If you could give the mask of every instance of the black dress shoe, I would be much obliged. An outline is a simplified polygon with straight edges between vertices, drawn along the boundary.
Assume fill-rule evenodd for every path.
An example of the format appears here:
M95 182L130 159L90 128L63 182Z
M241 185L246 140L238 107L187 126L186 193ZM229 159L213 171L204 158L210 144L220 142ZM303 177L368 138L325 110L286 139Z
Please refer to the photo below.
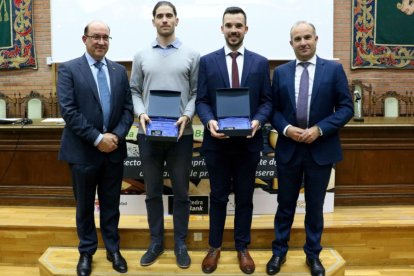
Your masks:
M280 270L281 266L286 262L286 258L285 256L281 257L276 255L273 255L269 261L266 266L266 271L268 275L273 275L277 274Z
M91 255L87 253L81 253L77 266L77 275L80 276L89 276L91 273L92 255Z
M306 264L310 267L311 273L312 276L325 276L325 270L319 258L313 259L306 258Z
M112 262L112 266L115 271L122 273L126 273L128 269L126 260L124 259L119 251L115 252L112 253L107 251L107 260L111 262Z

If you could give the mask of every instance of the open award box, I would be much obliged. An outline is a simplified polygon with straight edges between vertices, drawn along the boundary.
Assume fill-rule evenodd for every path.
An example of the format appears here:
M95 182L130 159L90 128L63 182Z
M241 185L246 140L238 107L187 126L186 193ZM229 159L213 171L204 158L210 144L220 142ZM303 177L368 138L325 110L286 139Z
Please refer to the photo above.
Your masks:
M178 128L175 124L180 116L180 104L181 94L179 91L161 90L150 90L149 97L149 101L148 114L151 120L151 121L147 126L146 131L147 139L155 141L169 141L176 142L178 139Z
M252 132L250 118L250 103L249 88L223 88L216 90L216 104L217 116L219 128L218 132L226 134L228 136L249 136Z

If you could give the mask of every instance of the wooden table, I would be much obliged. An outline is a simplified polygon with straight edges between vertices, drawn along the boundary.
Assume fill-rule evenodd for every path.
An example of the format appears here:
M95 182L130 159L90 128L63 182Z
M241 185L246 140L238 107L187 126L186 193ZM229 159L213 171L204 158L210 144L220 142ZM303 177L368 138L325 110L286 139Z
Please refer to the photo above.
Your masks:
M402 117L391 119L380 117L370 117L361 123L352 121L341 130L341 137L344 153L344 160L337 164L336 172L335 205L414 204L414 117ZM30 125L0 125L0 205L31 205L74 206L69 168L66 163L57 160L63 124L45 123L36 120Z

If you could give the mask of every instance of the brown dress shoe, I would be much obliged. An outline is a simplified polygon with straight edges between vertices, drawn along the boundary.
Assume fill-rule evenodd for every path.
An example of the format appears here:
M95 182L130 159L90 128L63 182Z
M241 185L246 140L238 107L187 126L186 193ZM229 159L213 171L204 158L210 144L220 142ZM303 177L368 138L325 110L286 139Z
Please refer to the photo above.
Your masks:
M220 258L220 248L216 248L210 247L207 254L202 263L202 270L203 272L208 274L213 272L216 270L219 258Z
M242 272L243 272L246 274L252 274L255 270L255 264L249 253L247 249L243 249L245 250L238 251L238 254L239 266Z

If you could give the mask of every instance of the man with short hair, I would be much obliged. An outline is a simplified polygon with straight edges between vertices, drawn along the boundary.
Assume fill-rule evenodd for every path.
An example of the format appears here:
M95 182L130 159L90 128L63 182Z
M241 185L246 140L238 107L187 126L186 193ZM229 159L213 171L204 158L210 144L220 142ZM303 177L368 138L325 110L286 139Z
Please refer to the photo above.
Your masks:
M74 194L76 201L76 222L78 236L80 240L78 248L80 256L77 268L77 274L83 276L91 275L92 266L92 257L97 249L98 241L94 218L95 196L97 192L100 205L100 228L106 249L107 259L111 262L114 269L121 273L127 272L127 263L119 251L120 240L118 230L120 214L119 209L121 186L123 175L123 162L127 155L126 143L125 138L133 122L133 108L131 94L126 70L123 66L109 60L105 56L109 48L110 40L110 28L102 21L93 21L85 27L82 40L86 47L86 52L83 56L59 65L57 91L61 114L66 123L63 131L59 159L67 161L71 168Z
M267 121L271 111L271 93L268 59L246 49L243 45L244 37L248 30L245 11L238 7L228 7L223 14L221 30L224 36L226 43L224 47L201 58L200 65L196 110L205 128L202 147L210 179L210 213L209 242L210 248L202 264L202 270L206 273L211 273L216 270L220 254L226 217L226 211L229 194L233 188L235 199L234 236L236 249L238 253L239 267L246 274L254 273L255 265L247 248L250 243L250 232L252 217L253 205L252 201L254 189L256 169L260 159L260 152L263 148L263 139L260 127ZM249 87L251 128L252 132L250 136L244 137L229 137L219 132L216 105L216 89L229 87Z
M272 244L273 255L267 264L267 274L273 275L279 272L282 264L286 261L291 228L294 218L298 198L302 184L304 184L306 208L305 223L306 241L304 247L307 264L310 268L312 276L320 276L325 275L325 270L319 258L322 247L320 243L323 230L323 208L325 196L333 165L342 159L342 154L338 131L353 117L353 105L346 76L341 64L320 58L316 54L316 47L318 39L314 25L304 21L299 21L291 29L290 34L291 38L290 43L295 53L296 60L289 62L278 67L274 70L272 86L273 98L273 116L271 123L279 134L275 151L275 156L277 164L278 190L278 206L275 218L275 239Z

